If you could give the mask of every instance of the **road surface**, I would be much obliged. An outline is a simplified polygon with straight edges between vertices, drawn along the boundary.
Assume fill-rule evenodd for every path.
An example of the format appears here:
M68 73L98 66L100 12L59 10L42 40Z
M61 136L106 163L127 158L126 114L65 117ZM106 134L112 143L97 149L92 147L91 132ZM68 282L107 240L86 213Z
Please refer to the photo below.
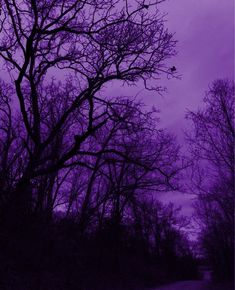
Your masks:
M208 288L208 282L206 281L180 281L182 282L177 282L173 284L161 286L153 289L151 290L207 290L211 288Z

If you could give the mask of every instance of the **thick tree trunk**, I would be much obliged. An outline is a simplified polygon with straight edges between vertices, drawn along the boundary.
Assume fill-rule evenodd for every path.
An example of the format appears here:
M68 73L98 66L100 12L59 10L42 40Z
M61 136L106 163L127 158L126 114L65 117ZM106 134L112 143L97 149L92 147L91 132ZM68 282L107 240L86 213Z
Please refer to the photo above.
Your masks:
M21 179L12 193L11 192L11 197L9 202L9 206L7 208L6 216L7 222L8 222L19 225L24 223L25 219L29 216L32 211L32 190L30 182L30 180L26 179L22 179L22 181Z

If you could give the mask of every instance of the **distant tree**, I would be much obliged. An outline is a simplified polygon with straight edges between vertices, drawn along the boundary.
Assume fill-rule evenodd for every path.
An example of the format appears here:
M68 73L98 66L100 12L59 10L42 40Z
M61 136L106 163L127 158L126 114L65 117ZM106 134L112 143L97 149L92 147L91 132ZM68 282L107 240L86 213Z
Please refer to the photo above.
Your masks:
M10 176L9 167L12 143L15 141L16 137L15 129L13 124L11 100L12 94L12 88L8 85L2 82L1 81L0 90L0 113L1 111L0 120L0 154L1 152L0 159L0 185L2 193L8 189L9 181Z
M202 223L202 241L208 257L214 268L215 275L219 278L231 278L233 274L234 228L234 143L235 139L234 112L235 105L234 86L233 82L226 80L216 80L212 85L209 91L204 99L205 107L196 112L189 112L187 118L193 122L193 128L191 133L187 136L195 162L194 173L194 181L198 195L197 211Z
M69 199L67 212L73 215L77 211L81 226L86 228L90 221L95 219L101 227L105 218L112 216L113 222L116 218L116 223L122 223L123 218L130 209L133 202L150 192L156 192L175 189L177 185L176 177L181 168L178 145L176 143L174 137L162 130L157 129L157 119L154 112L145 112L141 103L128 99L122 99L118 98L108 103L112 112L111 120L99 132L95 137L87 146L80 161L91 164L93 170L86 168L80 168L77 172L79 178L85 181L84 186L80 186L76 194L77 198ZM80 203L80 208L76 206ZM94 151L94 148L99 150ZM75 197L74 193L71 194Z
M2 210L6 210L6 204L10 202L12 197L10 193L11 193L14 187L21 176L22 172L24 171L27 157L27 151L24 142L26 134L22 122L22 118L15 112L13 104L14 92L13 88L8 84L0 80L0 211L2 214Z

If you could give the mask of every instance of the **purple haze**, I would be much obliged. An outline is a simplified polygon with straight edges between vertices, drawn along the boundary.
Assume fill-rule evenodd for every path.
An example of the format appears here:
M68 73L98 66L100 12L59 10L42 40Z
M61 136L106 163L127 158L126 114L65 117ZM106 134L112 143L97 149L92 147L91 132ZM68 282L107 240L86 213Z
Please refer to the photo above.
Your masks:
M120 84L116 83L106 90L109 94L122 95L135 95L142 99L149 107L154 106L160 109L161 126L166 128L177 136L179 142L184 145L184 131L188 125L185 121L185 115L188 109L193 110L203 105L202 100L211 82L216 79L223 78L234 79L234 15L234 4L232 0L225 1L213 0L195 1L197 0L168 0L162 4L161 9L167 13L166 20L170 31L175 32L175 38L178 42L176 47L178 53L176 57L170 59L169 66L175 65L180 75L180 79L166 79L159 80L159 85L165 86L167 90L162 96L154 92L149 92L138 87L126 87L120 88ZM171 201L178 206L182 206L182 213L188 216L192 216L192 204L196 198L192 195L176 193L163 194L161 200L167 202Z
M233 3L220 1L116 0L3 0L0 7L0 63L6 71L0 73L0 283L3 290L15 289L120 290L153 289L157 285L168 281L202 279L199 267L208 265L210 274L219 281L231 281L233 275L234 177L234 84L227 80L215 80L219 78L233 78ZM192 126L186 142L183 131L188 128ZM154 108L160 109L160 125ZM214 80L207 97L203 100L205 92ZM187 170L194 171L193 178L187 174ZM176 40L178 54L174 56ZM187 123L185 117L187 109L193 110L187 114ZM191 206L195 199L198 207ZM18 101L20 116L16 111ZM167 15L163 23L164 11Z
M203 96L209 85L214 79L221 78L234 78L233 62L234 50L234 2L230 0L226 1L212 0L197 1L180 0L176 1L168 1L164 4L168 13L168 23L169 29L176 32L175 36L178 41L178 55L175 59L175 64L182 76L182 81L175 80L167 82L168 93L166 97L169 100L166 106L162 105L162 117L163 123L175 130L179 131L183 126L183 122L186 108L193 109L199 105Z
M176 47L178 53L176 57L170 59L169 66L175 65L182 79L159 80L159 85L167 87L167 92L160 96L154 92L148 92L137 87L126 88L126 87L120 89L120 84L115 84L107 91L110 93L127 95L136 94L143 99L146 104L150 106L154 105L161 110L161 124L177 134L182 139L182 130L185 126L184 122L185 114L187 109L194 109L201 105L202 99L209 85L214 79L223 78L234 79L234 73L233 67L234 47L234 4L232 0L225 1L211 0L198 1L194 0L169 0L162 4L161 9L167 13L166 20L170 31L175 32L175 38L178 42Z

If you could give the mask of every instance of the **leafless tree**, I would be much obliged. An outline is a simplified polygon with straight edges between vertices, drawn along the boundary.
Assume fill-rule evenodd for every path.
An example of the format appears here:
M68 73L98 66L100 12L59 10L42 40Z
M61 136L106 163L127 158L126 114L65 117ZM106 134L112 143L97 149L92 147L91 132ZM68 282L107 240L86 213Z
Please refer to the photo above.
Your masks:
M27 160L27 152L23 140L25 136L25 131L22 125L22 120L20 116L14 111L13 100L14 92L12 87L4 82L0 80L0 176L1 198L0 205L3 209L10 197L10 193L21 176L21 175L25 168L24 159Z
M231 275L232 271L233 242L234 222L234 140L235 135L234 118L234 108L235 102L234 89L234 85L231 81L225 80L217 80L212 85L204 100L206 106L197 112L189 112L188 117L193 122L193 128L192 132L188 137L192 150L192 153L195 159L195 165L194 180L199 198L197 210L203 226L202 234L207 253L213 264L217 277Z
M97 106L94 97L107 83L117 80L129 84L142 80L146 88L150 88L147 80L158 79L161 73L174 74L165 64L165 60L175 54L174 48L175 42L170 34L164 26L164 20L158 9L161 0L154 1L146 4L145 0L128 2L99 0L91 1L60 1L8 0L2 2L0 21L0 56L11 77L14 79L15 93L18 99L21 113L26 132L27 146L29 157L23 173L16 187L16 191L27 192L31 179L74 165L73 157L79 156L79 151L83 143L94 135L110 118L106 111ZM54 98L51 91L45 93L45 87L51 74L60 77L64 83L65 75L71 75L64 85L61 85L60 92L68 102L66 107L61 108L51 127L46 130L44 123L52 121L43 114L42 104L46 98L48 104ZM79 123L79 118L67 146L59 157L55 159L51 154L47 155L48 148L59 138L61 130L74 115L84 117L83 124ZM78 157L75 163L79 163Z
M101 148L99 154L95 153L94 168L88 180L88 184L80 214L80 221L83 223L88 223L91 217L97 217L99 225L102 229L103 219L108 218L117 226L123 223L129 214L133 204L138 203L141 198L148 198L147 195L156 192L169 190L174 190L177 186L176 176L181 169L179 154L179 149L173 137L162 130L156 128L157 121L152 112L143 112L140 104L127 99L117 103L112 109L115 110L126 108L117 114L115 112L112 127L104 127L97 138Z

